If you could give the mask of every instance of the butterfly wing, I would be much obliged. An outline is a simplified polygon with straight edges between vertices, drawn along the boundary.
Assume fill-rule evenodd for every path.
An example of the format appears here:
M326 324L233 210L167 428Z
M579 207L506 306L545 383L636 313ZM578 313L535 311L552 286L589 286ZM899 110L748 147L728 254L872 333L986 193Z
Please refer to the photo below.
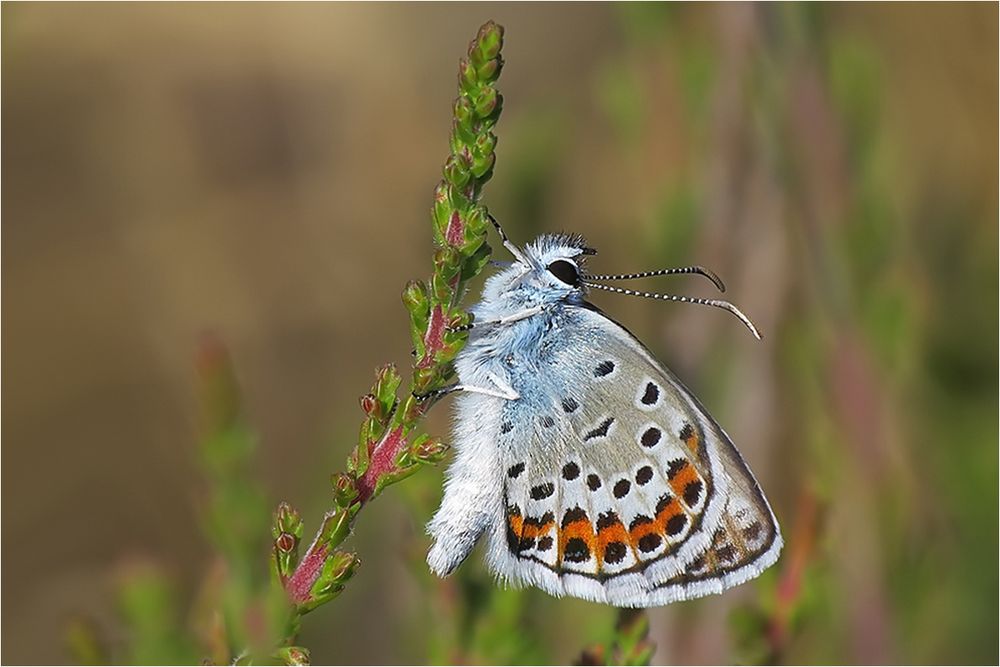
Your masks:
M568 595L621 606L648 607L718 592L754 577L776 561L782 544L779 528L764 494L729 438L689 391L625 329L593 307L567 306L557 319L558 336L544 338L528 359L512 365L519 373L511 379L521 398L503 403L499 447L503 478L503 520L491 536L489 559L492 569L511 583L535 585L555 595Z

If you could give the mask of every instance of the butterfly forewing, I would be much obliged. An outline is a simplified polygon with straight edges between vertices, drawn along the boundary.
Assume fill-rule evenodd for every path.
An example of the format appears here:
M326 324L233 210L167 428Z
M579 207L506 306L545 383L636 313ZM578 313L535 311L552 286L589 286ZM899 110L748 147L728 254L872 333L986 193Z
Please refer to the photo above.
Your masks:
M717 592L755 576L776 559L781 540L773 515L757 484L727 436L680 382L622 327L594 308L566 307L556 324L562 333L559 344L536 350L530 364L520 364L514 385L521 398L503 404L498 447L504 464L504 543L491 551L495 571L513 581L534 584L556 595L565 594L625 606L648 606Z

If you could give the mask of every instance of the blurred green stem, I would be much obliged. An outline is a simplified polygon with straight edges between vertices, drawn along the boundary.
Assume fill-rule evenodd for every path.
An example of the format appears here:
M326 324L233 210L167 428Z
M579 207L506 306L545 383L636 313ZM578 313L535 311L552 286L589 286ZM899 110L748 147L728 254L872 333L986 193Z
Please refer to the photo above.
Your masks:
M618 617L613 638L606 644L598 644L585 649L576 662L581 665L649 665L655 650L655 644L648 639L649 631L649 619L645 609L635 609L623 608L618 610Z

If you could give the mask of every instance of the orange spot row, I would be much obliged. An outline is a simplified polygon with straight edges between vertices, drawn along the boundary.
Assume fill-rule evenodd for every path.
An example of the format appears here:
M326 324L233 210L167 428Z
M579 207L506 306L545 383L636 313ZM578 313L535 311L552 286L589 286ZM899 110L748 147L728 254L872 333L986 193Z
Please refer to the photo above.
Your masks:
M597 538L597 555L599 559L602 559L608 545L615 542L619 542L626 545L630 544L630 535L620 520L616 522L598 529Z
M550 531L554 525L554 520L549 520L544 523L539 523L529 520L527 521L518 513L511 511L508 518L509 526L512 533L519 539L535 539L544 535Z
M523 517L518 513L510 512L508 518L509 527L512 533L520 539L522 535L523 525Z
M650 521L641 523L631 528L629 532L633 545L637 546L642 538L650 534L658 534L662 533L662 528L661 530L656 521L650 520Z
M580 538L586 545L590 554L595 554L596 539L590 519L585 516L564 526L559 532L559 562L562 562L566 549L567 544L574 538Z
M693 466L687 463L668 481L675 495L682 496L687 485L692 482L701 481Z
M684 513L677 498L673 497L666 506L657 513L655 522L660 532L664 533L668 538L667 531L667 525L675 516L683 516Z

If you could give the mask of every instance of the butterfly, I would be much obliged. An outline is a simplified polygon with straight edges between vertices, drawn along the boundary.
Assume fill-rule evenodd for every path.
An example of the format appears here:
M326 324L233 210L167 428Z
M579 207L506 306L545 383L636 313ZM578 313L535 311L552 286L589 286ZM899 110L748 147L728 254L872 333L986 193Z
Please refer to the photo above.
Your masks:
M434 541L426 559L432 571L445 577L464 561L478 541L485 536L487 565L503 584L535 586L555 596L571 596L621 607L651 607L719 592L755 577L776 561L783 544L778 523L759 485L729 437L683 384L623 327L585 299L590 289L704 304L730 310L759 338L756 328L734 305L724 301L653 294L609 286L597 281L679 273L700 273L724 288L716 276L700 266L616 276L587 275L584 260L594 253L579 235L543 235L523 249L514 245L491 218L515 262L486 281L481 301L473 307L468 343L454 360L459 382L445 390L458 392L453 439L456 456L447 472L442 502L427 528Z

